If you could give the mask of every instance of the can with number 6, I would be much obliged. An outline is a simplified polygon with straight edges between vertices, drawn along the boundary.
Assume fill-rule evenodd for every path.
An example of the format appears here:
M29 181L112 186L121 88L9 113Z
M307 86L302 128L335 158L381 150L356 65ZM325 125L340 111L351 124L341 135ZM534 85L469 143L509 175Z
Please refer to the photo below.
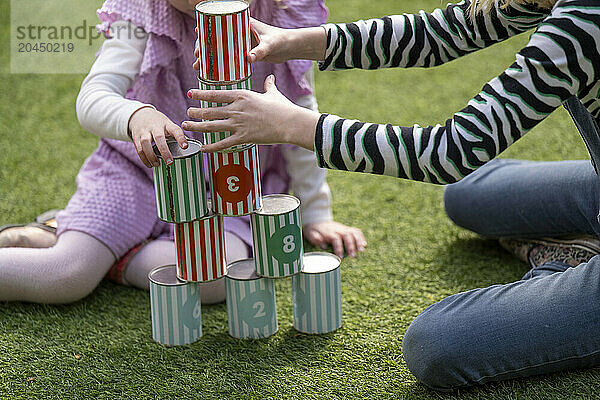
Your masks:
M258 210L262 207L260 175L258 152L258 147L254 145L249 148L239 152L225 153L209 153L210 183L213 209L217 214L228 216L240 216L249 214Z
M261 276L271 278L279 278L291 276L300 272L302 268L303 245L301 224L299 210L300 202L295 196L280 194L263 196L263 208L250 216L253 236L253 250L257 273Z
M229 334L233 337L243 339L257 339L269 337L277 332L278 328L275 297L274 281L269 279L259 277L255 271L254 260L246 259L229 264L226 278L227 300L229 327Z
M159 343L170 346L190 344L198 340L202 335L201 302L199 284L182 282L177 279L175 265L168 265L152 270L149 275L153 339Z

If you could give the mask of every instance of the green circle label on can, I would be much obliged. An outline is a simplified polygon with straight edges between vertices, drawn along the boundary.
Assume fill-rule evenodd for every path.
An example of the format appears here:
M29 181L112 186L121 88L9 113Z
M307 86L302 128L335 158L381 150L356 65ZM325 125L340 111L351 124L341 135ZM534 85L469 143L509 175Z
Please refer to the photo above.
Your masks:
M273 308L273 303L270 301L265 301L265 299L270 299L272 295L266 290L260 290L246 296L241 303L240 309L247 310L244 316L244 321L246 322L250 329L262 329L266 326L270 325L272 320L274 311Z
M299 259L302 248L302 235L300 227L297 225L288 225L276 231L269 239L269 249L272 256L281 264L290 264Z
M194 298L189 298L183 306L183 314L187 317L182 321L184 325L188 327L189 329L193 329L197 327L200 321L201 317L201 305L200 301L199 301Z

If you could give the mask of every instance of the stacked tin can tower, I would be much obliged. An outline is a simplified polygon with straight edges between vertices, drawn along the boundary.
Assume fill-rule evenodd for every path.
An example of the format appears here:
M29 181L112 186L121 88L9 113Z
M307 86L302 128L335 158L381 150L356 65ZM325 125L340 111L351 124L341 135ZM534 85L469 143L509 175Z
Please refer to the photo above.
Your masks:
M340 259L328 253L311 253L304 255L299 211L300 201L292 195L261 195L258 147L250 144L234 146L221 152L208 154L207 162L211 199L207 199L203 157L199 142L190 139L188 149L181 149L175 141L168 144L175 161L168 167L161 158L161 165L154 168L154 175L158 215L160 219L174 224L177 265L157 268L149 274L154 340L167 345L187 344L198 340L202 334L200 283L226 278L227 302L230 336L243 339L256 339L270 336L278 330L275 299L274 279L292 277L292 292L294 307L294 327L304 333L327 333L341 327ZM199 88L205 90L250 90L251 64L246 60L250 47L250 21L248 2L241 0L210 0L201 2L196 6L199 46ZM250 214L253 237L253 259L241 260L226 266L223 216L238 217ZM204 143L214 143L229 136L230 132L204 133ZM201 107L218 107L224 104L202 101Z

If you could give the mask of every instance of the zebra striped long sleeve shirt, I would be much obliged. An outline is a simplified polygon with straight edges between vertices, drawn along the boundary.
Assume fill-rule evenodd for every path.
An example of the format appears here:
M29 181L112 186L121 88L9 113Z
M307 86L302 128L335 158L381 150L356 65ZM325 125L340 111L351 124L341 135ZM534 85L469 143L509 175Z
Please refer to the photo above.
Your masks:
M408 127L359 122L325 114L321 116L316 130L315 147L320 167L388 175L440 184L456 182L499 154L539 123L571 96L577 95L597 121L600 114L600 3L592 0L559 0L551 10L516 5L477 16L474 22L467 17L469 1L448 5L446 9L438 9L430 13L421 12L415 15L398 15L346 24L326 24L327 44L326 58L319 66L321 70L340 70L352 68L374 69L392 67L430 67L439 65L534 28L534 32L525 48L518 52L515 62L500 75L489 81L477 95L443 124L425 127L417 126Z

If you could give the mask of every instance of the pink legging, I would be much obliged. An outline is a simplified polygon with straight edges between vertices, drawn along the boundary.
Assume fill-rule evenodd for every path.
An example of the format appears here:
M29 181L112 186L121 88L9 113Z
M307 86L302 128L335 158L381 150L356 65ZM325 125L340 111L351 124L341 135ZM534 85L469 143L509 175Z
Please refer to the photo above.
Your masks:
M20 301L51 304L56 303L69 303L84 298L96 288L115 261L114 255L103 243L89 235L78 231L66 231L59 237L57 242L53 247L40 249L26 248L0 248L0 301ZM155 240L145 245L131 260L125 272L125 281L135 287L148 290L147 274L155 267L176 263L176 250L173 242L165 240ZM228 263L248 257L248 247L241 239L232 233L226 232L226 251ZM223 279L202 285L202 301L206 304L223 301L225 297L224 283Z

